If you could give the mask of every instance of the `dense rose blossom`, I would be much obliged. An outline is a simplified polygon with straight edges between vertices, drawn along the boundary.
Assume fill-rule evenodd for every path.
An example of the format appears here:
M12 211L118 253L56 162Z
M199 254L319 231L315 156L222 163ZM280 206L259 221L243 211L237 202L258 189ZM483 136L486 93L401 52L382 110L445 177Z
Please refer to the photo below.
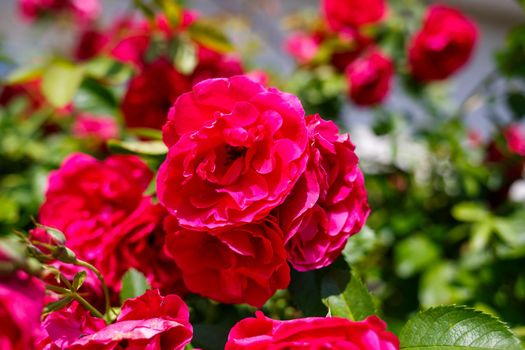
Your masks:
M95 349L106 350L120 349L181 350L192 340L192 327L189 321L189 312L187 307L179 297L174 295L161 296L158 290L148 290L144 295L125 301L116 322L101 329L94 333L81 337L70 345L68 349L73 350Z
M356 104L362 106L368 106L377 104L383 101L389 93L394 70L393 65L389 58L376 50L373 50L360 57L347 66L345 73L346 79L349 86L349 98Z
M171 63L164 59L159 59L153 63L145 66L143 70L131 80L122 102L122 110L127 126L131 128L138 127L143 127L160 129L165 122L167 113L170 107L175 101L179 95L191 89L190 81L175 69Z
M298 32L289 36L286 41L285 46L285 50L294 57L299 64L303 65L310 64L318 52L321 40L320 36L311 35L307 33Z
M111 117L94 116L86 114L82 114L75 117L74 123L72 127L72 134L79 138L88 138L100 141L106 141L110 139L118 137L118 125L115 119Z
M53 350L68 349L76 341L82 337L95 333L105 327L105 321L99 318L91 316L89 311L88 311L75 301L65 308L52 312L46 317L42 323L42 333L36 347L37 350Z
M286 236L286 247L291 264L298 270L303 271L321 268L330 264L339 256L349 236L358 232L364 224L369 213L366 190L362 173L358 167L358 160L348 134L338 135L338 128L333 122L323 120L317 114L306 118L311 142L310 157L307 169L294 188L290 196L277 210L281 225Z
M19 0L18 2L20 14L28 20L32 21L37 19L41 16L46 14L67 13L75 16L76 20L85 23L93 20L100 14L101 6L98 0Z
M428 8L422 28L412 39L409 45L408 56L411 73L418 80L425 82L445 79L462 67L469 59L473 51L477 37L477 30L475 24L468 19L458 10L442 5L433 5Z
M346 28L353 28L377 22L383 18L386 8L385 0L369 0L365 1L359 0L322 0L322 10L326 20L330 28L335 31L339 31Z
M168 217L165 223L165 228L168 233L166 240L166 251L175 261L182 271L183 278L187 288L191 291L224 303L246 303L260 308L277 290L286 288L290 282L289 268L286 262L286 253L284 249L283 234L275 219L270 217L260 223L249 224L216 233L201 232L180 228L174 217Z
M156 255L163 243L156 232L164 217L164 210L143 193L153 177L153 172L136 156L111 156L101 162L85 154L74 154L65 160L60 169L51 173L45 201L40 210L39 216L41 223L61 230L67 238L67 244L79 257L92 263L101 270L109 285L117 292L120 288L120 280L125 271L132 267L144 272L156 286L160 282L156 278L165 279L171 264L164 264L163 256L157 254L158 259L155 263L145 260L139 260L141 256L131 259L132 254ZM177 285L175 268L170 276L172 285ZM124 257L124 259L115 259L115 257Z
M386 331L386 324L376 316L370 316L366 320L357 322L342 318L334 317L323 318L319 317L312 317L285 321L275 320L266 317L259 311L254 318L248 318L240 321L231 329L225 349L230 350L253 349L268 350L287 349L291 350L310 349L370 350L394 350L399 349L399 341L394 334Z
M1 322L0 331L0 349L13 350L18 350L33 349L36 341L40 333L40 316L44 306L44 286L40 281L22 271L17 271L10 274L0 274L0 318Z
M525 157L525 126L518 124L513 124L509 126L504 130L504 136L507 143L507 148L513 153Z
M166 233L163 228L164 219L167 213L160 204L152 204L150 198L146 197L128 219L124 221L111 239L103 246L102 255L107 258L100 264L109 281L118 281L128 268L132 267L142 272L152 287L160 289L161 292L183 294L185 290L178 267L163 251Z
M169 149L167 157L159 170L157 180L157 192L159 200L179 221L182 227L199 230L229 227L262 219L273 209L284 201L306 166L307 158L307 134L304 119L304 110L296 97L273 88L268 89L246 77L237 76L229 79L210 79L197 84L192 91L181 96L171 110L163 130L163 138Z

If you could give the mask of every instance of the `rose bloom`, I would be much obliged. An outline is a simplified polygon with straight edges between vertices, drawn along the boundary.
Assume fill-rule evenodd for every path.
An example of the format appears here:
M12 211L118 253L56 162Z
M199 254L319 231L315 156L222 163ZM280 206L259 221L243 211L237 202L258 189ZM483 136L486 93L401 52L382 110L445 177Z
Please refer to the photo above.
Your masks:
M45 201L40 210L39 217L42 224L62 230L67 239L67 244L80 258L90 262L99 268L114 291L119 291L121 277L129 268L133 267L146 274L153 284L162 283L153 277L166 277L162 269L171 267L162 263L163 256L157 253L164 242L158 242L157 229L163 220L165 211L149 197L143 194L153 176L152 171L136 156L111 156L101 162L87 155L76 153L67 158L59 169L51 173ZM159 259L152 261L129 259L134 253ZM175 284L176 274L172 272L170 283Z
M333 122L324 120L317 115L306 117L311 142L310 157L307 169L294 188L287 200L276 210L282 228L286 235L286 247L290 263L299 271L318 269L329 265L339 256L349 237L359 231L365 223L370 211L368 206L367 195L363 175L358 166L358 160L348 134L338 135L338 128Z
M504 130L504 137L507 143L507 148L513 153L517 155L525 157L525 126L518 124L512 124Z
M180 270L175 264L163 251L166 233L163 228L163 223L167 213L160 204L152 204L150 197L145 197L137 209L114 231L115 235L103 246L102 255L106 258L101 264L107 278L115 284L131 266L144 274L152 288L157 288L164 293L176 293L180 295L185 293L186 289L182 281Z
M18 0L18 4L20 13L24 18L30 21L36 20L41 16L47 14L54 14L58 12L74 15L77 21L84 23L94 20L99 14L101 10L101 6L98 0Z
M42 322L42 332L36 347L37 350L53 350L68 349L76 341L82 337L95 333L105 327L105 321L99 318L91 316L90 312L85 309L75 301L68 306L50 313Z
M283 202L306 167L308 138L304 118L304 110L296 97L273 88L268 89L244 76L238 76L228 79L210 79L195 85L192 91L179 97L171 110L163 130L163 138L169 149L166 159L160 167L157 178L157 192L160 203L179 220L181 226L197 230L205 230L230 227L262 219L273 209Z
M44 297L45 293L43 284L38 280L22 271L17 271L10 274L0 274L0 319L2 323L0 327L0 349L13 350L18 350L33 349L36 340L40 332L40 316L44 306Z
M197 51L197 57L198 63L191 75L191 84L194 85L206 79L224 77L229 77L242 74L243 72L243 68L239 58L236 56L231 54L227 55L217 52L202 46L198 46Z
M97 140L102 142L118 137L118 126L116 120L111 117L103 117L84 114L75 117L74 123L72 127L72 133L75 137L82 138L87 138Z
M166 116L170 107L181 94L192 89L189 80L175 69L171 63L164 59L158 59L157 61L145 66L139 74L132 78L123 99L121 107L127 127L131 128L144 127L149 128L160 129L166 121Z
M286 288L290 280L290 271L286 261L286 253L284 249L283 234L274 218L269 217L260 223L248 224L213 234L207 232L193 231L179 227L175 218L169 216L164 224L167 234L165 250L175 261L178 267L182 270L182 274L185 284L190 291L221 302L237 304L246 303L260 308L277 290Z
M317 53L321 42L321 38L315 35L307 33L298 32L294 33L288 37L285 43L285 51L292 55L299 64L304 65L310 64Z
M477 30L475 24L468 19L458 10L442 5L433 5L428 8L422 28L411 40L408 51L408 55L410 70L415 79L420 81L427 82L445 79L462 67L469 59L474 49L477 37Z
M386 9L386 5L385 0L369 0L365 1L361 0L323 0L321 5L323 13L329 27L335 31L339 31L345 28L353 28L368 24L374 23L380 21L384 16Z
M310 349L370 350L394 350L399 349L399 341L394 334L386 331L386 324L376 316L370 316L366 320L357 322L343 318L333 317L314 317L283 321L275 320L265 317L262 312L258 311L255 318L248 318L240 321L230 331L225 349L230 350L253 349L268 350L287 349L291 350Z
M393 75L393 64L389 58L376 50L367 53L363 56L357 59L346 67L345 74L349 87L349 97L356 105L363 106L368 106L375 105L383 101L389 93L391 82Z
M127 300L123 305L116 322L104 328L93 334L82 337L73 343L69 350L93 349L110 350L116 349L181 350L190 342L193 334L192 327L189 321L189 312L187 307L179 297L174 295L161 296L158 290L148 290L143 295L136 298Z

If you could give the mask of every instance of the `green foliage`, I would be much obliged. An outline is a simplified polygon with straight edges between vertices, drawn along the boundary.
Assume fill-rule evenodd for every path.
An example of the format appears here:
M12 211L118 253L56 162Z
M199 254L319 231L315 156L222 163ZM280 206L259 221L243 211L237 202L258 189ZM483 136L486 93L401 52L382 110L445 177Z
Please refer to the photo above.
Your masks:
M69 62L61 61L55 61L44 71L42 78L42 92L52 106L59 108L65 107L69 103L71 102L79 87L84 76L84 72L82 68Z
M110 140L108 143L110 150L115 153L133 154L147 156L162 156L166 154L168 150L165 144L161 141L130 141Z
M400 334L401 349L418 350L428 349L457 350L485 350L494 349L517 350L521 349L520 342L512 333L506 325L494 317L476 310L458 306L443 306L430 309L420 313L410 319Z
M128 299L137 297L143 294L147 290L151 288L149 284L144 275L140 272L132 268L127 271L124 275L122 279L122 285L120 295L121 303Z

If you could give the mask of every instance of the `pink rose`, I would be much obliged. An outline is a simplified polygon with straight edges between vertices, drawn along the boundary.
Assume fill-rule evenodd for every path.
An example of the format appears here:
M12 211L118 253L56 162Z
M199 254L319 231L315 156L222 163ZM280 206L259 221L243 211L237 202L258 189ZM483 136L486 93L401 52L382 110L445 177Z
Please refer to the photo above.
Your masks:
M369 0L365 1L361 0L322 0L322 10L329 27L335 31L339 31L345 28L353 28L377 22L383 18L386 8L385 0Z
M294 57L299 64L304 65L311 63L313 59L316 55L318 51L320 44L321 40L318 36L312 35L305 33L298 32L291 35L287 38L285 45L285 50Z
M189 312L187 307L179 297L174 295L161 296L158 290L148 290L144 295L128 300L123 304L121 312L116 322L92 334L82 336L69 346L69 350L77 350L94 349L107 350L126 348L131 349L165 350L163 349L182 350L192 339L192 327L189 321Z
M37 344L37 350L53 350L68 349L76 341L82 337L95 333L105 327L105 320L91 316L90 313L75 301L67 307L53 312L46 317L42 323L42 334Z
M230 227L262 219L274 208L283 202L306 167L307 157L307 134L304 119L304 110L296 97L273 88L268 89L246 77L237 76L229 79L210 79L197 84L190 93L183 94L174 104L163 130L163 138L169 149L167 157L159 170L157 180L157 192L160 203L179 220L180 225L191 229L202 230Z
M260 308L277 290L286 288L290 280L289 268L286 262L286 253L284 249L283 234L275 220L271 217L260 223L254 224L249 224L213 234L206 232L193 231L179 227L175 218L169 216L164 224L168 234L166 241L166 251L175 261L181 270L184 281L190 291L225 303L246 303Z
M513 153L525 157L525 126L518 124L512 124L504 130L504 136L507 143L507 148Z
M288 198L277 210L281 225L286 235L286 247L290 263L299 271L318 269L329 265L339 256L348 238L361 230L368 216L369 210L363 176L358 166L358 160L348 134L339 135L337 126L333 122L324 120L317 115L306 117L311 142L310 157L307 169L296 185Z
M445 79L462 67L469 59L473 51L477 38L477 30L475 24L468 19L459 10L442 5L431 5L427 11L422 28L411 40L408 51L409 64L412 75L418 80L425 82Z
M6 275L0 275L0 318L1 322L0 331L0 349L12 350L18 350L33 349L36 341L40 333L40 316L44 306L44 286L40 281L22 271L18 271L14 273Z
M79 138L89 138L104 142L110 139L118 137L118 126L116 120L111 117L102 117L83 114L76 116L75 121L72 127L72 131L73 135Z
M377 104L383 101L389 93L394 70L391 60L377 50L373 50L358 58L347 66L345 73L347 82L349 86L349 98L356 104L362 106L368 106Z
M19 11L24 18L30 21L36 20L41 16L47 14L65 13L66 14L74 15L76 20L82 23L85 23L94 20L100 14L101 6L98 0L18 0Z
M386 324L376 316L370 316L366 320L357 322L342 318L334 317L314 317L283 321L275 320L265 317L262 312L258 311L255 318L248 318L240 321L230 330L225 350L233 350L250 349L269 350L286 349L290 350L313 349L367 350L394 350L399 349L399 341L394 334L386 331Z

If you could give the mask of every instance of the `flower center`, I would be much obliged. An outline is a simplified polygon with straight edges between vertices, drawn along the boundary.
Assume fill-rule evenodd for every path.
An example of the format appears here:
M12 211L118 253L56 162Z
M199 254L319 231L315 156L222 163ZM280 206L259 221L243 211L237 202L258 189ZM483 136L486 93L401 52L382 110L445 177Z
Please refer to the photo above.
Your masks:
M244 156L246 154L247 148L245 148L247 147L226 145L225 148L226 156L225 161L225 165L229 165L235 161L237 159Z

